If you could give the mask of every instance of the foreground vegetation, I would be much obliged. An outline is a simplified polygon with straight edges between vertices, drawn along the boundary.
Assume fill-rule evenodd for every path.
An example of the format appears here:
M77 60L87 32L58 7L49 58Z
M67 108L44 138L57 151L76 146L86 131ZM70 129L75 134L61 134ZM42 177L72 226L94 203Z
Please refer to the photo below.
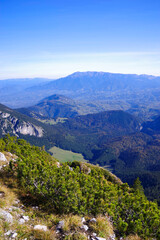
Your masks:
M55 213L60 215L65 214L76 214L80 216L97 216L101 214L102 217L107 216L113 224L117 236L126 236L132 234L137 234L144 239L151 239L153 238L160 239L160 210L155 202L148 201L144 195L141 187L139 181L136 182L134 190L126 184L122 184L122 182L107 170L87 163L73 162L60 164L57 160L53 158L41 148L32 146L24 140L17 139L14 137L7 136L0 140L0 151L4 152L5 151L10 152L18 156L17 161L10 161L8 170L11 177L15 178L21 189L31 197L34 196L34 201L42 207L46 212ZM98 222L97 220L97 226L92 226L99 229ZM72 239L79 239L77 238L69 238Z

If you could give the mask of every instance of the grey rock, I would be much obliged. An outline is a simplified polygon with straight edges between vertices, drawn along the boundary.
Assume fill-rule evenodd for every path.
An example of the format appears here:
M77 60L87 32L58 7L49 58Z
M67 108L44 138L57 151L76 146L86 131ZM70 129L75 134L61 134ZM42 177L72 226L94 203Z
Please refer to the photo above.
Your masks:
M34 227L34 231L35 230L47 231L47 226L43 225L35 225Z
M10 236L12 233L12 231L11 230L7 231L4 235L6 236Z
M106 240L106 238L96 237L96 240Z
M58 230L63 228L64 224L64 223L63 219L61 222L60 220L57 226L57 228Z
M22 218L21 218L18 220L19 224L24 224L25 222L26 221Z
M12 234L11 237L12 238L16 238L18 234L16 232Z
M0 160L3 161L7 161L7 160L4 154L0 152Z
M95 222L93 223L97 222L96 218L92 218L91 220L90 218L90 222Z
M95 237L98 235L96 233L92 233L92 236Z
M11 223L13 222L13 218L11 214L8 212L2 209L0 209L0 217L4 219L6 222Z
M85 221L86 221L84 217L81 218L83 224Z
M8 230L10 231L8 231L3 235L10 237L9 239L13 239L17 237L18 234L14 231Z
M82 229L86 231L90 228L86 225L82 225L81 228Z
M24 221L29 221L29 216L22 216L22 219L26 220Z

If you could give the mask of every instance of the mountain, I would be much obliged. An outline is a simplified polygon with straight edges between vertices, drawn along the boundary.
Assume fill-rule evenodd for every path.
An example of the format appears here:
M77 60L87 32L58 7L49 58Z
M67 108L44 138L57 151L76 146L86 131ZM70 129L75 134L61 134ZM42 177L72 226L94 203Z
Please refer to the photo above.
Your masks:
M16 110L31 117L41 119L47 119L68 118L74 117L78 115L78 107L75 102L75 101L68 97L61 95L55 94L53 95L48 97L42 100L36 105L31 107L18 109Z
M63 126L66 129L70 132L78 134L85 134L87 131L87 134L95 133L102 134L112 137L128 134L138 131L140 131L140 124L136 118L130 114L120 110L118 111L107 111L94 114L90 114L82 116L79 116L72 119L66 120Z
M112 91L127 90L132 90L132 91L137 89L140 90L152 88L154 89L160 87L160 77L158 77L147 75L125 74L120 74L101 72L77 72L68 76L48 83L43 86L43 90L60 90L58 91L64 90L70 92L81 91L83 95L83 93L91 91L92 92L98 92L100 91L105 92L109 91L114 92ZM36 87L38 88L34 88L35 91L40 90L42 90L42 87L38 86Z
M85 114L111 110L119 110L128 111L140 117L144 121L152 119L156 112L159 112L160 77L153 76L147 75L125 74L120 74L100 72L78 72L70 75L66 77L55 80L51 80L45 83L45 78L43 83L36 83L31 86L26 86L26 88L22 90L17 90L13 88L12 94L6 95L6 90L4 94L0 95L0 101L4 104L13 108L28 107L38 104L41 100L49 96L56 94L63 95L67 97L72 98L77 101L78 99L78 105L82 106L83 104ZM81 109L81 114L83 114L82 107ZM34 84L34 78L33 81Z

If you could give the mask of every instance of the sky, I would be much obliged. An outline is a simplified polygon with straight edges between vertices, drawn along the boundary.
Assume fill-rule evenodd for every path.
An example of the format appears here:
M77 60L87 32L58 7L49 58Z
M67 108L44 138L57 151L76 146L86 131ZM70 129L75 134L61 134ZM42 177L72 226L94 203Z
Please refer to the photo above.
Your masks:
M118 73L130 73L143 74L160 75L160 0L0 0L0 79L15 78L31 78L35 77L56 78L70 74L77 71L100 71Z

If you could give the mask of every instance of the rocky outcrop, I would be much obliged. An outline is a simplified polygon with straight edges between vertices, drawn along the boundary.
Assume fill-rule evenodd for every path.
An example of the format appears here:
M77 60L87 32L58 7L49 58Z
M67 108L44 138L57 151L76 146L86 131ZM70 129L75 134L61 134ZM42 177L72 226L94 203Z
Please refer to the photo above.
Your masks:
M22 121L17 118L13 116L11 116L11 114L0 111L0 123L2 134L3 135L8 134L6 133L17 135L15 136L19 136L19 134L34 136L38 137L42 137L44 132L43 128L37 126L29 122Z

